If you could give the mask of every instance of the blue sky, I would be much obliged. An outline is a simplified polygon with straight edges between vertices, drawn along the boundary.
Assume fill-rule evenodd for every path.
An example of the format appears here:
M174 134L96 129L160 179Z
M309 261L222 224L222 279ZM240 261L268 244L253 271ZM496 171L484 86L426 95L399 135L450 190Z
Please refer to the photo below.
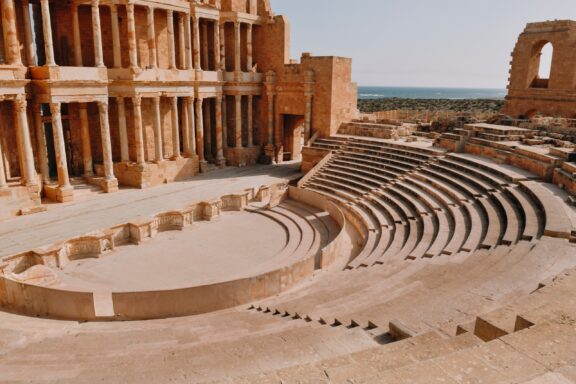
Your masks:
M339 55L353 58L354 80L361 85L453 87L505 88L507 84L510 56L518 36L528 22L562 19L576 19L576 0L570 0L322 0L271 0L274 13L288 16L291 25L292 57L299 58L302 52L311 52L316 55Z

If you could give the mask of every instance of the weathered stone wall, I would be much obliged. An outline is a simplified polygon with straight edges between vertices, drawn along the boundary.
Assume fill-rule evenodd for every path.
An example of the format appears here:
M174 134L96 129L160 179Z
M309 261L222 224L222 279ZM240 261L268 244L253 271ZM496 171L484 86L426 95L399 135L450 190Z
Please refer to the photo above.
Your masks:
M512 55L512 65L507 100L504 113L514 116L531 116L537 113L549 116L576 117L576 50L573 46L576 42L576 22L568 20L529 23L519 38ZM554 50L550 79L538 79L541 49L548 43L552 43Z

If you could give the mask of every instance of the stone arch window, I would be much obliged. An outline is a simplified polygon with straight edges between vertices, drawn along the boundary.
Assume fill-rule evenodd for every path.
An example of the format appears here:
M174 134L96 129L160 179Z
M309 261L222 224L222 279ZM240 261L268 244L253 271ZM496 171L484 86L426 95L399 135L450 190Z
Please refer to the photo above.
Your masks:
M531 69L533 73L531 87L534 88L548 88L550 79L552 76L552 67L554 48L551 42L547 41L541 41L534 46L532 60L532 67Z

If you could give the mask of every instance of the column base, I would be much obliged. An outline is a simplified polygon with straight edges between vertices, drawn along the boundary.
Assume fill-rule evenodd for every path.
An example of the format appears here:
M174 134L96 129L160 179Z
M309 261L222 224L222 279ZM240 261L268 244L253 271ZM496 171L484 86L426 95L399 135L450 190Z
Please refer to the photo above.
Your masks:
M241 167L254 165L257 164L259 156L261 155L261 147L256 146L254 147L226 148L225 153L225 157L228 165Z
M273 144L269 144L265 146L264 151L265 156L266 160L269 164L276 164L276 148Z
M203 160L199 162L199 166L201 174L202 173L207 173L210 169L210 163L205 160Z
M56 185L44 185L44 189L46 196L48 199L63 203L65 202L69 202L74 200L74 190L72 186L63 186L63 187Z
M223 168L227 165L226 164L227 161L225 157L218 157L216 160L216 165L221 168Z
M95 185L101 188L103 192L107 193L111 193L116 192L119 190L118 184L118 180L115 178L111 178L109 179L101 177L97 177L91 176L93 177L86 177L86 181L91 185Z

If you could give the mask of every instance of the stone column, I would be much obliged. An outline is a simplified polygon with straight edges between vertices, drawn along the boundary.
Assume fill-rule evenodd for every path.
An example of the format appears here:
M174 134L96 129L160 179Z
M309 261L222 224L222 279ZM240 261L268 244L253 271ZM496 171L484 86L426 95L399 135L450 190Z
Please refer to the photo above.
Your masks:
M53 43L52 34L52 28L51 24L49 4L48 0L41 0L41 8L44 40L46 63L47 66L56 66L54 55Z
M138 95L133 98L134 110L134 119L135 137L136 157L136 161L138 165L145 165L145 158L144 143L143 134L142 111L141 107L142 101L142 97Z
M271 146L275 145L274 144L274 111L275 97L275 93L268 93L268 144Z
M198 155L196 141L196 125L194 107L194 98L189 96L186 100L186 104L188 119L189 144L190 150L191 155Z
M213 22L214 36L214 70L217 71L221 70L220 43L220 32L219 25L218 21L214 21L216 22Z
M37 66L37 61L32 29L29 4L29 0L22 0L23 12L23 17L25 37L25 50L29 66Z
M186 69L190 70L193 69L193 62L192 53L193 55L192 44L191 27L190 25L191 21L190 14L186 13L184 19L185 34L186 56Z
M186 44L185 25L185 21L184 14L180 13L178 15L178 25L179 47L179 69L187 69L186 56Z
M306 94L306 103L305 116L304 133L304 137L305 145L311 136L311 129L312 107L312 95L310 94Z
M159 162L163 160L163 146L162 131L160 113L160 97L153 97L153 113L154 115L153 124L155 143L155 162Z
M252 43L253 37L253 25L248 23L247 28L247 69L250 73L252 71L253 63L253 41Z
M241 64L241 25L238 21L234 23L235 33L235 70L236 72L240 72L242 71Z
M9 59L10 64L17 65L22 65L22 61L18 36L16 26L16 14L14 4L14 0L2 0L1 4L2 18L2 22L6 52Z
M71 188L68 171L67 159L65 147L65 143L61 115L61 103L51 103L50 107L52 115L52 124L54 139L54 144L56 155L56 159L58 175L58 184L60 188L65 189Z
M37 145L38 149L38 162L43 183L48 183L50 180L49 167L47 151L47 142L45 134L44 121L43 123L41 112L41 104L35 104L33 110L33 116L36 134ZM2 158L0 155L0 164Z
M220 57L221 70L226 73L226 56L225 35L225 24L226 23L222 22L219 27L220 31L220 53L221 59Z
M199 21L198 17L193 16L192 20L193 26L193 55L194 69L198 70L202 69L200 65L200 34Z
M171 97L171 115L172 129L172 133L173 159L180 158L180 135L179 130L178 107L178 97Z
M213 161L212 142L212 122L211 113L210 102L204 104L203 108L204 118L204 128L205 150L205 156L208 161L211 162Z
M248 133L248 147L252 147L253 145L253 134L254 136L253 130L254 132L253 125L253 95L248 95L248 109L247 113L248 113L247 120L248 130L247 135Z
M24 95L19 95L14 102L15 111L17 120L17 130L18 140L20 144L20 162L22 166L21 172L23 184L26 185L38 185L37 177L34 165L34 158L28 122L27 109L27 101Z
M89 124L87 108L87 103L79 103L79 112L80 124L82 147L82 154L83 160L84 176L89 177L93 176L93 161L91 147L91 142L89 130Z
M176 69L176 59L175 44L174 23L173 10L167 10L167 23L169 54L169 69Z
M199 157L200 162L204 162L204 148L203 125L204 127L203 118L203 99L199 97L196 101L196 143L197 153Z
M119 27L117 6L113 3L110 7L111 15L112 34L113 42L113 64L114 68L122 68L121 51L121 44Z
M83 62L81 45L81 41L79 19L78 8L79 8L78 4L73 3L71 6L72 20L74 55L74 65L78 67L83 66Z
M223 143L224 148L228 148L228 131L227 110L227 99L225 93L222 97L222 104L221 108L222 114L222 123L223 127L222 131Z
M206 22L205 22L201 24L201 61L202 69L204 70L208 70L210 69L209 64L209 58L208 35L208 26Z
M93 37L94 43L95 65L97 67L105 67L104 63L102 43L101 32L101 26L99 8L99 0L92 0L91 6L92 20Z
M182 132L182 143L183 155L186 157L190 157L192 154L190 147L190 133L189 129L190 125L189 121L190 117L189 115L187 98L182 98L182 108L181 112L182 120L181 126Z
M148 6L147 11L147 28L148 34L147 36L148 40L148 44L150 56L150 64L152 68L157 68L158 66L157 50L156 43L156 38L154 16L154 8Z
M138 68L138 63L137 46L135 24L135 14L134 7L135 7L133 3L126 4L127 18L128 36L129 50L130 68L134 69Z
M223 146L223 137L222 114L222 96L217 96L215 104L216 133L216 150L217 154L216 163L220 166L224 166L226 162L225 160Z
M108 103L107 101L105 102L102 101L97 103L99 112L100 122L100 131L101 135L103 156L104 174L106 180L115 180L113 165L112 150L109 124Z
M305 145L306 145L311 136L311 130L313 98L314 92L315 74L313 70L309 70L305 72L304 81L304 93L306 101L305 113L304 136Z
M119 134L121 157L121 162L129 162L129 147L127 127L125 107L125 102L123 97L117 97L118 113L118 118Z
M242 95L236 95L235 98L235 148L242 148L242 105L241 103L242 99Z
M0 145L0 189L4 189L8 188L5 171L3 157L3 153L1 143Z

